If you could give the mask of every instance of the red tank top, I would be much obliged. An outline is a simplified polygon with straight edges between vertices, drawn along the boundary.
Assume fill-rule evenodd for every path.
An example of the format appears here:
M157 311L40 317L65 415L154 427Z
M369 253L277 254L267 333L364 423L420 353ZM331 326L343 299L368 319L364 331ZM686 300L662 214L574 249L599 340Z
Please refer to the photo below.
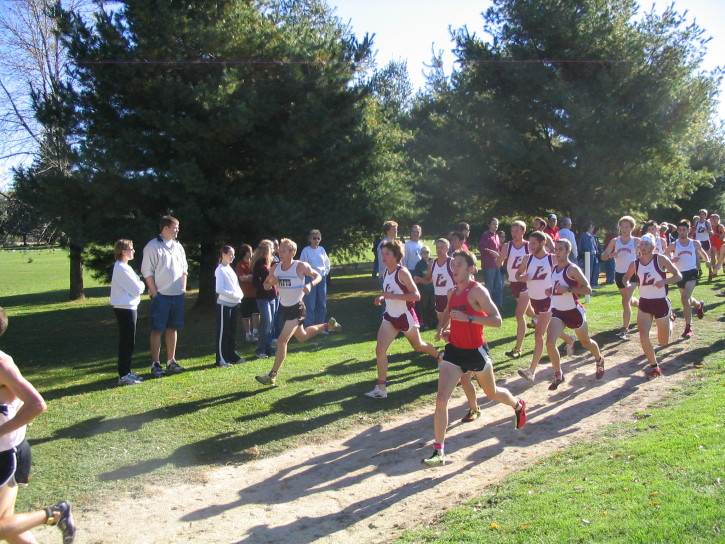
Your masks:
M458 348L467 349L476 349L482 346L485 341L483 335L483 325L472 323L451 320L450 325L450 336L449 340L452 345ZM461 294L458 294L458 289L454 290L449 300L449 310L458 310L468 315L481 316L486 316L486 313L474 310L470 305L467 298L469 293L472 288L479 284L475 281L470 281Z

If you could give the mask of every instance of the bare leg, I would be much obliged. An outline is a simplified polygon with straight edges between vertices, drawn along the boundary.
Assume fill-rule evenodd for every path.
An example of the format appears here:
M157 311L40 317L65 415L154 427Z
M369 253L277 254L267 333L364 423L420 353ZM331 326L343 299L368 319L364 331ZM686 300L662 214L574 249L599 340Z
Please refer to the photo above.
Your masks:
M635 287L633 283L629 288L623 289L619 289L622 298L623 316L623 329L628 330L631 319L631 307L632 297Z
M14 514L14 508L17 495L18 486L6 484L0 488L0 523L7 522ZM32 533L29 531L30 527L21 530L20 534L2 534L2 537L10 544L38 544L38 542Z
M467 399L470 409L474 411L478 409L476 389L471 381L471 376L469 372L465 372L461 377L459 381L463 389Z
M514 350L517 351L521 351L526 332L526 316L528 311L534 312L530 308L528 292L521 292L518 299L515 313L517 322L517 338Z
M438 389L434 417L434 441L443 445L448 424L448 402L457 382L459 381L463 373L461 368L444 360L439 366L439 372Z
M669 342L672 335L672 322L668 316L661 318L656 319L656 323L658 340L659 345L663 347L669 345Z
M245 333L245 335L249 335L251 332L251 328L250 330L251 324L251 320L248 318L243 318L243 326Z
M410 327L404 334L415 351L429 354L432 357L437 360L439 355L438 351L434 346L423 341L420 335L418 327Z
M547 312L543 313L539 313L535 331L535 346L532 361L529 370L534 374L543 353L545 340L544 337L551 319L551 312Z
M692 298L692 293L694 290L696 283L695 281L688 281L684 288L680 288L681 303L682 303L685 325L689 326L692 322L692 312L693 308L697 308L699 306L699 302Z
M588 324L586 320L585 320L582 326L574 331L576 335L583 347L589 350L589 352L595 357L595 361L599 361L601 357L601 353L600 349L598 345L594 340L589 337L588 328Z
M303 324L300 324L298 328L295 330L294 335L297 340L302 343L316 336L326 329L326 324L322 324L312 325L305 328Z
M638 325L640 341L645 355L651 366L657 365L657 361L653 346L650 340L649 335L652 323L652 316L639 310L638 312L637 325ZM669 316L667 318L669 322Z
M300 326L298 320L295 319L291 320L285 321L281 332L277 340L277 345L275 359L270 375L276 376L280 369L286 357L288 343L292 336Z
M175 361L176 359L175 354L177 342L177 329L166 328L165 339L167 354L167 359Z
M152 331L150 334L150 351L152 362L160 361L161 338L162 332Z
M508 389L496 386L492 364L486 364L483 370L474 374L481 388L482 388L488 399L496 401L510 406L516 410L517 401L513 396Z
M383 320L380 326L377 337L376 352L378 383L378 389L386 390L388 363L387 350L399 332L390 322Z
M558 318L552 318L549 323L547 331L546 343L547 353L551 362L555 372L561 372L560 357L556 343L556 341L562 334L565 327L564 323Z

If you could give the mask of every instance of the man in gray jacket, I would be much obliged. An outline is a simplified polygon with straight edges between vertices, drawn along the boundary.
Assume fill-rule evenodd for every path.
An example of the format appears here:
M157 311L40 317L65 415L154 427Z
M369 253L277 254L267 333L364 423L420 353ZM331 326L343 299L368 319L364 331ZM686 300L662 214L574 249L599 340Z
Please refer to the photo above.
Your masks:
M144 247L141 271L147 285L151 299L151 310L149 318L150 333L150 348L152 361L151 372L154 377L163 377L166 373L160 364L161 335L165 332L167 355L166 372L179 373L185 370L176 360L177 331L184 328L184 302L188 272L188 265L184 248L177 240L179 229L179 220L170 216L163 216L160 221L160 233Z

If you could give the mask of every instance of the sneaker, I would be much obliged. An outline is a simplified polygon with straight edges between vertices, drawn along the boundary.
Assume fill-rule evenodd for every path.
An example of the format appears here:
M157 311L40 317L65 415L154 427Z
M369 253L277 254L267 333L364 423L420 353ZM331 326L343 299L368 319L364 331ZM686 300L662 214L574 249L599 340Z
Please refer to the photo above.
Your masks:
M532 329L536 329L536 321L532 320L531 322L527 323L527 328Z
M140 382L144 380L144 378L132 372L131 372L128 374L136 380Z
M504 354L510 358L516 359L520 357L522 355L521 354L520 350L514 349L508 352L504 352L506 353Z
M276 338L272 340L271 339L270 345L276 347L277 345L277 340Z
M669 317L670 317L670 319L673 323L676 319L676 314L674 310L672 310Z
M342 325L338 323L336 319L333 317L331 317L328 322L328 330L331 331L336 332L340 332L342 329Z
M249 332L245 334L245 341L249 343L250 343L254 341L254 337L252 333L250 332Z
M479 409L469 409L467 414L461 420L462 423L475 421L476 420L480 417L481 413Z
M691 338L693 335L694 334L692 329L690 326L686 326L684 331L682 335L680 336L683 338Z
M698 319L703 319L704 315L704 301L701 301L697 308L696 307L696 312Z
M246 361L244 358L240 357L239 358L229 362L233 363L231 364L236 364L245 363Z
M434 453L428 458L422 460L422 463L430 467L444 466L446 462L445 455L439 450L434 449Z
M648 370L647 371L647 375L648 379L654 379L660 376L661 376L662 372L659 366L657 365L655 366L650 366Z
M557 389L559 385L565 382L565 378L563 374L564 373L554 373L554 378L552 382L549 386L548 389L552 391Z
M264 359L268 357L269 356L265 353L257 353L256 356L257 359Z
M712 282L714 275L712 270L709 270L708 277L708 282Z
M177 363L177 361L173 360L168 360L166 366L166 370L172 373L181 373L185 371L186 369Z
M387 398L388 393L386 389L380 389L377 383L373 390L366 393L364 395L370 398Z
M217 366L222 367L232 367L233 365L231 363L224 360L222 360L217 363Z
M258 330L254 330L252 333L252 338L254 342L258 341L259 337L259 335Z
M574 352L574 343L573 341L570 343L565 343L566 355L569 357L573 356Z
M519 403L520 409L515 411L514 422L516 429L521 429L525 424L527 420L526 405L525 401L523 399L519 399Z
M442 349L439 353L437 358L436 359L438 363L442 363L444 361L445 357L445 351L443 350Z
M255 376L255 379L260 383L264 385L272 386L276 386L275 380L275 376L271 376L270 374L264 374L266 375L259 376Z
M629 340L629 337L628 330L624 328L620 330L620 332L616 335L622 340Z
M535 373L528 369L518 369L518 374L522 377L528 380L533 382L535 379Z
M599 380L600 379L604 376L605 372L604 363L604 358L600 357L599 361L596 361L596 366L595 379Z
M167 374L165 372L162 368L160 362L157 361L152 363L151 369L151 373L154 378L158 378L163 377Z
M118 383L119 386L134 385L140 385L141 381L136 378L134 374L129 373L124 376L119 378Z
M70 503L66 501L62 501L50 508L54 512L59 512L59 520L54 524L58 527L62 534L63 540L63 544L71 544L74 542L76 529L72 514L72 507Z

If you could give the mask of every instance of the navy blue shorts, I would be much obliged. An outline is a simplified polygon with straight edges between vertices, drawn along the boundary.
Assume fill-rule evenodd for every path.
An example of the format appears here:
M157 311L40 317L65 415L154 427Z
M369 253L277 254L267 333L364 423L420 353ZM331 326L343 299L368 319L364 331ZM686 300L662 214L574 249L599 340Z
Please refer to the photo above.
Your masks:
M149 317L149 326L151 331L156 332L163 332L167 329L174 329L179 330L184 328L184 322L185 316L184 305L185 295L183 294L172 296L163 295L158 292L151 300L151 309Z
M16 447L6 451L0 452L0 487L12 481L18 484L27 484L29 480L31 461L31 450L28 442L25 440Z

